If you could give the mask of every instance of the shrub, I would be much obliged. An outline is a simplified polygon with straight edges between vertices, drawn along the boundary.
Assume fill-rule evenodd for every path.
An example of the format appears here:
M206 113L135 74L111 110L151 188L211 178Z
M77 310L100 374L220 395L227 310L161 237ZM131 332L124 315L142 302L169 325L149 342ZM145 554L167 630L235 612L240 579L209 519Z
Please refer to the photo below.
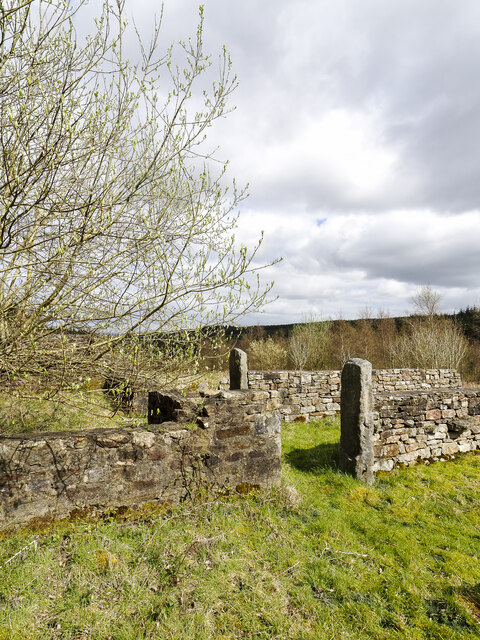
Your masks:
M250 368L260 370L279 370L287 368L288 364L288 354L286 349L280 344L276 342L271 338L263 340L253 340L250 342L248 355Z
M295 326L289 340L289 352L290 358L295 369L301 370L306 369L312 370L324 368L326 364L328 347L330 339L330 332L331 322L311 322Z

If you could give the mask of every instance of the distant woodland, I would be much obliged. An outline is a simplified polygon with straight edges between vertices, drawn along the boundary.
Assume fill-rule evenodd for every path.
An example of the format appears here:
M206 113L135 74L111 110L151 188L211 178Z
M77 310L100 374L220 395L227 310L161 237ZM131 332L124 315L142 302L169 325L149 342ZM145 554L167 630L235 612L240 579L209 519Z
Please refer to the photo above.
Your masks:
M229 342L245 350L249 357L249 367L253 369L340 369L349 357L362 357L372 362L374 368L407 367L436 368L457 368L465 381L480 382L480 307L470 307L452 315L435 313L400 317L361 318L353 320L338 319L306 322L302 324L293 324L247 327L243 329L228 328Z

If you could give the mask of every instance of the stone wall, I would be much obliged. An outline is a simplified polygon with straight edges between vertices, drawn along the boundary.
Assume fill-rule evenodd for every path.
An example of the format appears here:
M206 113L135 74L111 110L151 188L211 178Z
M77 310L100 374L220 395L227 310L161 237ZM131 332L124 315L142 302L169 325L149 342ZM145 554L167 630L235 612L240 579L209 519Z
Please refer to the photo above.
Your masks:
M299 418L306 419L317 419L326 415L335 415L340 412L341 370L302 372L296 371L248 371L248 388L269 392L270 397L278 399L280 403L279 409L283 420L288 422ZM416 369L386 369L384 370L373 370L373 385L376 392L404 391L442 387L457 388L461 387L461 378L457 371L445 369L426 370Z
M62 518L80 509L128 506L136 506L149 501L178 502L193 494L201 487L235 487L246 484L267 487L280 483L280 419L275 402L267 393L255 391L214 392L197 399L175 396L172 400L170 418L177 421L164 421L160 411L156 411L159 394L153 394L149 401L150 423L149 428L91 430L80 432L46 433L0 437L0 528L4 529L39 518Z
M410 465L421 460L432 461L452 456L456 454L480 449L480 389L455 388L449 390L443 389L401 393L375 394L373 408L373 418L374 434L373 438L374 456L373 471L385 470L389 471L399 465Z
M378 369L373 371L372 376L375 393L413 390L437 388L460 388L462 384L460 375L457 371L449 369Z
M420 461L430 462L441 459L447 459L457 454L480 449L480 390L459 387L447 388L431 388L409 391L377 392L367 360L353 359L346 363L342 376L342 385L346 383L346 389L342 387L341 414L340 469L368 482L373 480L373 473L380 471L390 471L396 466L413 464Z
M301 417L305 419L316 419L326 415L336 415L340 410L340 371L323 371L309 372L287 371L248 371L248 378L249 388L268 392L271 398L279 400L279 410L284 421L292 421Z

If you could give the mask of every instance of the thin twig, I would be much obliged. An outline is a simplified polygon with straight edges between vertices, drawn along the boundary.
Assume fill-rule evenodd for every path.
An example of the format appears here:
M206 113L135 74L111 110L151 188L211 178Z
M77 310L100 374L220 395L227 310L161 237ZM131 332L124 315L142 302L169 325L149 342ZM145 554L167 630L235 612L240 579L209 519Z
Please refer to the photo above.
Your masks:
M27 554L25 553L32 545L35 552L37 549L38 544L36 539L34 539L27 545L21 549L11 557L2 565L0 566L5 567L17 558L22 559Z
M298 565L300 564L300 560L293 565L289 567L285 570L278 574L277 573L277 577L278 577L285 574L289 572L293 569Z

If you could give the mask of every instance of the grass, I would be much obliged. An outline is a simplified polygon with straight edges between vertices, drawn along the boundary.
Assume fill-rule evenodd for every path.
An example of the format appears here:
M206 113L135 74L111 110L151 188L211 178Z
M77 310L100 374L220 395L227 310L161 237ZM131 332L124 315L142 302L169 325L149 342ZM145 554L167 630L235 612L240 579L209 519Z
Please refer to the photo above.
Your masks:
M107 396L102 390L95 390L80 394L76 392L61 392L53 398L38 393L29 398L11 396L4 394L0 394L0 434L28 433L79 430L98 428L108 428L129 426L135 422L120 412L115 412L112 405Z
M48 391L41 392L32 382L32 389L27 397L24 392L0 393L0 435L23 433L70 431L90 429L124 427L146 425L147 417L139 415L131 416L115 408L115 401L101 388L90 388L74 391L60 391L54 394ZM178 388L193 391L200 389L216 389L222 379L226 377L226 372L205 372L200 376L184 376L177 381Z
M95 522L60 522L46 530L26 530L3 538L0 549L0 639L182 639L353 639L474 639L480 636L480 542L479 483L480 457L469 454L452 462L414 467L380 479L371 488L338 472L336 465L339 432L338 421L314 424L287 424L283 428L284 484L276 490L240 496L231 492L175 507L146 508L144 512L114 511Z

